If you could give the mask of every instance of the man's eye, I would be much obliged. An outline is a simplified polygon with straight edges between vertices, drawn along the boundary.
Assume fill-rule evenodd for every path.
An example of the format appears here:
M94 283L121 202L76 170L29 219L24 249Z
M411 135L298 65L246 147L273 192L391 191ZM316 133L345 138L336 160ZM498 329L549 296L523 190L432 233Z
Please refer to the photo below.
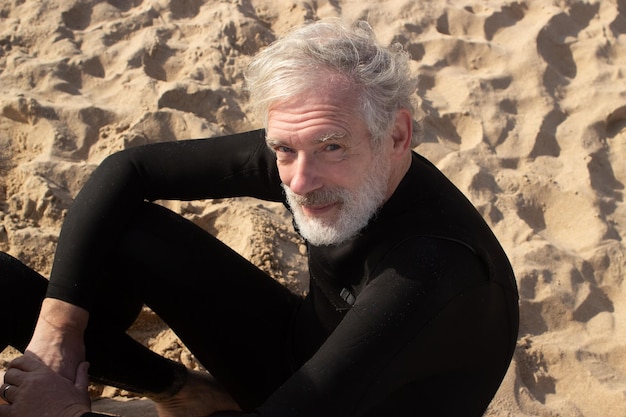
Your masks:
M285 146L278 146L273 149L278 153L290 153L294 151L290 148Z
M342 149L342 148L340 145L336 144L327 144L325 148L326 151L336 151Z

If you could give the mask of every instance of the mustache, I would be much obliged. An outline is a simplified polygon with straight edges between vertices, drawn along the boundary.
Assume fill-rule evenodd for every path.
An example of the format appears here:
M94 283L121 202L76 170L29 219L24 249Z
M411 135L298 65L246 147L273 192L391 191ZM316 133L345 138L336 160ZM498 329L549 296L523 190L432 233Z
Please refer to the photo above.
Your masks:
M295 194L287 185L282 185L285 191L292 201L301 206L320 206L345 201L345 190L339 189L325 189L317 190L303 195Z

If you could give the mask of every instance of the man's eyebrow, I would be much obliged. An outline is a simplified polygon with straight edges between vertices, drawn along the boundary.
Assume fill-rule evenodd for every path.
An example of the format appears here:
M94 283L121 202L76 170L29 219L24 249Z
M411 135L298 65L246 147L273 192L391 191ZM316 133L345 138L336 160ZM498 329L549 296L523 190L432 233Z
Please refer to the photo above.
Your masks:
M345 139L348 135L344 133L336 132L327 133L322 135L314 141L317 143L323 143L332 140L338 140ZM284 146L288 144L285 141L271 137L266 137L266 145L272 148L279 146Z
M284 142L274 138L266 137L266 140L265 140L268 147L272 148L278 146L284 145Z
M318 143L322 143L325 142L332 140L338 140L345 139L348 135L344 133L335 132L331 132L323 135L315 141Z

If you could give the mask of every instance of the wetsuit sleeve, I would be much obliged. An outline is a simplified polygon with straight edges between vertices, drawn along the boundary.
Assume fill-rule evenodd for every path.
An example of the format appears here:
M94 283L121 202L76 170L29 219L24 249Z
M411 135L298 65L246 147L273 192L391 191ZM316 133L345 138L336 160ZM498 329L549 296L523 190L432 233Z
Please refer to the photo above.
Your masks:
M428 396L424 388L445 374L460 371L454 367L466 360L463 351L475 352L457 341L482 325L467 308L458 307L459 311L449 313L454 324L439 324L443 312L449 310L474 289L488 284L487 275L480 261L468 248L453 242L434 239L417 239L414 243L403 248L396 248L381 266L377 275L357 297L353 307L313 357L306 363L257 410L262 417L311 417L451 415L428 409L425 403ZM436 402L442 398L449 402L455 395L452 391L455 382L450 379L448 389L435 390L438 396ZM483 355L477 354L476 361L480 362ZM462 412L456 415L476 415ZM471 390L472 386L459 389Z
M157 143L121 151L106 158L94 172L76 198L68 212L61 231L54 260L47 296L60 299L87 309L90 308L96 273L107 260L112 247L132 218L136 210L143 202L164 199L187 200L247 196L276 201L282 199L282 192L273 154L265 145L264 132L259 130L225 137Z

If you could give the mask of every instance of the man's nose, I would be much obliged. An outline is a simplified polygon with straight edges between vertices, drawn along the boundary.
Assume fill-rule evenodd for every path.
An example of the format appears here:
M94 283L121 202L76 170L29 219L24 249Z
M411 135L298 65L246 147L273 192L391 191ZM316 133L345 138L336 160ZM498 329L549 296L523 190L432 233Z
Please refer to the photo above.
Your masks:
M314 156L308 155L303 153L298 155L296 161L294 162L292 176L289 186L293 192L299 195L305 195L320 188L322 185L319 173L319 166Z

